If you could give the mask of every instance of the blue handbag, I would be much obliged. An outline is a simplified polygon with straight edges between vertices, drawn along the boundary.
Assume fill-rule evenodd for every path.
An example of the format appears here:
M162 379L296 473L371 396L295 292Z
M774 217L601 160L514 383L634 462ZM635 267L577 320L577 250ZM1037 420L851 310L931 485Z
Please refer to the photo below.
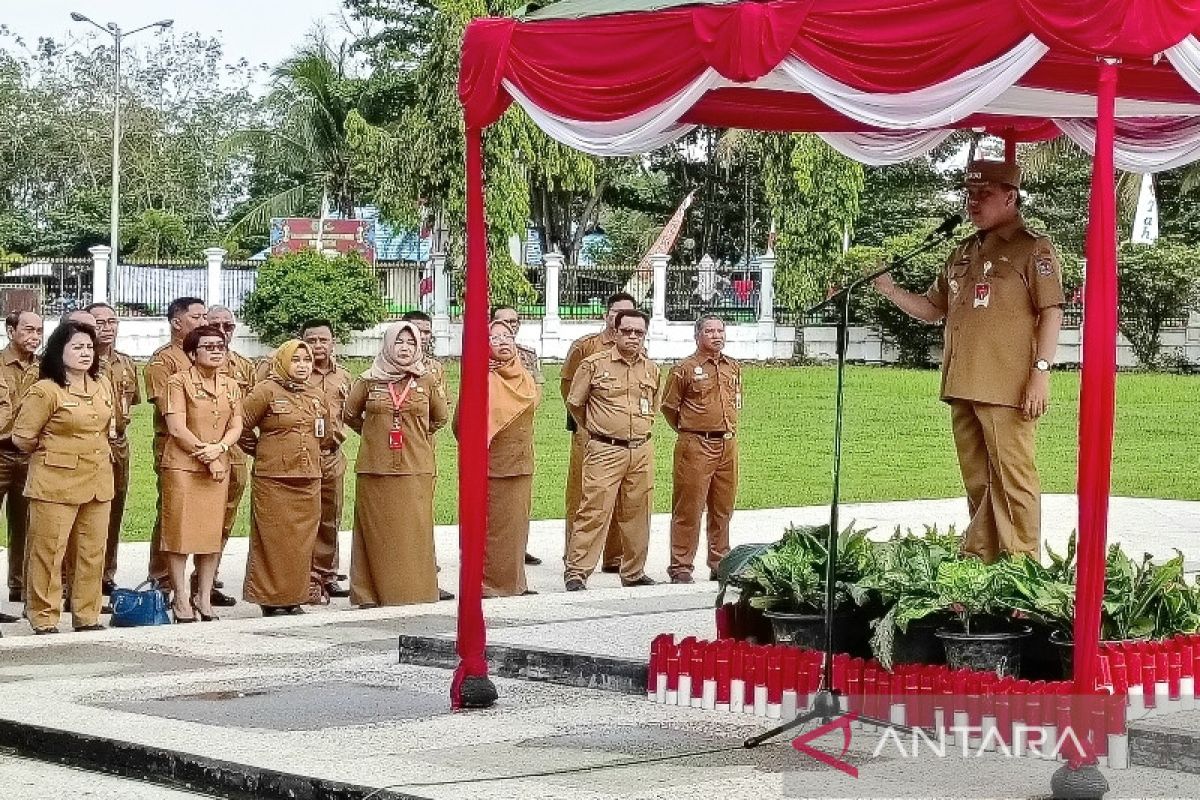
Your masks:
M113 610L110 623L112 627L137 627L170 624L170 619L167 608L167 602L156 581L149 579L133 589L119 588L113 589L110 596L110 603Z

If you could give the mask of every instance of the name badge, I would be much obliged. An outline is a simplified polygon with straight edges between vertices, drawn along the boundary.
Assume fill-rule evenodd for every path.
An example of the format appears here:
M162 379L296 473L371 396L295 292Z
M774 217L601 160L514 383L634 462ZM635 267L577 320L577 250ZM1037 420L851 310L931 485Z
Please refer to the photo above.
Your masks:
M403 430L398 429L394 429L389 431L388 445L390 450L402 450L404 447L404 435Z
M650 402L648 398L642 397L640 400L640 409L642 415L650 415Z
M973 306L975 308L985 308L989 307L990 301L991 287L991 283L977 283L975 286L975 292Z
M735 409L739 411L742 407L742 394L739 389L735 394Z
M326 429L324 417L319 417L315 420L314 433L315 437L320 438L324 438Z

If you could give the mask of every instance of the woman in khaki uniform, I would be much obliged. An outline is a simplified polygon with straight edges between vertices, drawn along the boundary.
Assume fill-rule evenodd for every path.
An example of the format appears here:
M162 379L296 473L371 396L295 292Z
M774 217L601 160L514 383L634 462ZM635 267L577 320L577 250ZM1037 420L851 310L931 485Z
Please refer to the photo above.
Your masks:
M436 470L432 434L444 425L448 417L448 402L435 374L424 369L420 331L409 322L398 322L386 330L382 347L371 368L355 382L346 401L345 422L362 437L356 464L356 500L351 562L351 603L363 607L433 602L438 600L433 533L433 487Z
M529 534L534 453L533 447L534 417L540 397L540 388L521 360L511 328L504 322L493 322L490 328L489 399L488 435L489 439L488 521L482 592L486 598L536 593L528 589L525 572L525 550ZM454 429L457 435L457 411Z
M94 330L85 325L67 320L49 338L40 368L40 378L23 398L12 430L12 442L21 452L32 453L24 494L29 501L27 537L26 595L28 620L37 634L57 633L62 601L62 567L69 539L74 541L75 561L70 595L73 627L77 631L100 630L101 586L110 504L114 494L112 461L107 436L113 412L111 384L99 374Z
M308 600L311 561L320 519L321 445L327 434L327 413L324 395L307 383L314 361L308 344L294 338L283 344L274 354L268 378L251 389L243 404L244 428L240 446L254 458L251 488L251 538L243 594L245 600L260 605L264 616L303 613L302 604Z
M195 622L197 612L204 621L216 620L211 604L212 588L222 549L222 515L213 511L224 506L230 472L229 451L242 433L240 387L222 371L228 350L221 329L206 324L187 333L181 347L192 365L188 370L170 375L166 385L165 420L169 435L160 461L160 476L163 500L160 550L167 557L171 586L184 588L187 556L193 555L197 581L190 603L184 591L175 591L171 607L177 623Z

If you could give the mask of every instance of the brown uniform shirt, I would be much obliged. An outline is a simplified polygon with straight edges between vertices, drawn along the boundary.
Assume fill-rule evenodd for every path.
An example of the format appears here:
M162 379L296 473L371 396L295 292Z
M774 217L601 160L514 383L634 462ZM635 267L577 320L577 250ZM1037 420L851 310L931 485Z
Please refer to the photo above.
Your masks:
M166 409L168 378L176 373L185 372L191 368L191 363L179 344L172 342L155 351L143 371L146 399L154 405L153 424L156 440L163 441L169 436L166 426L164 414Z
M615 347L584 359L575 373L566 401L572 413L591 434L626 440L644 439L650 435L658 403L659 369L642 352L631 362L627 361Z
M709 356L697 352L677 364L668 374L664 391L662 404L669 421L674 421L677 430L688 432L721 432L736 433L742 395L740 364L725 355Z
M1064 304L1061 268L1050 238L1029 231L1019 219L995 229L966 238L951 252L944 268L925 294L933 305L945 313L944 349L940 398L1018 407L1036 358L1036 329L1041 310Z
M224 373L235 380L239 387L242 398L247 398L257 381L256 370L254 363L245 357L230 349L223 369ZM246 455L240 446L236 445L230 449L229 455L231 464L238 465L243 465L247 463Z
M434 373L428 371L415 382L399 412L395 413L387 382L358 378L353 385L346 403L345 422L362 436L355 469L356 474L389 475L437 474L432 435L448 422L449 410L446 398ZM403 433L403 446L397 450L389 447L390 433L395 425ZM408 381L395 383L397 395L402 394Z
M537 352L533 349L516 343L517 352L522 364L533 378L536 384L541 385L545 384L545 378L542 372L539 358Z
M569 349L560 373L560 392L563 399L567 399L576 372L584 359L613 347L616 342L616 335L606 328L604 331L582 337L573 342Z
M346 438L343 422L346 404L353 381L348 371L334 361L330 361L330 367L323 372L314 365L308 382L324 397L328 412L326 422L326 435L321 448L327 451L338 449Z
M108 377L114 391L114 413L113 422L109 432L110 438L116 441L124 441L125 433L131 418L132 407L142 402L140 389L137 378L136 365L129 356L113 350L109 356L100 357L100 374Z
M449 406L449 395L447 382L444 365L437 359L430 356L425 356L424 363L426 367L427 373L433 375L440 390L443 397Z
M215 393L205 387L200 374L193 366L168 378L163 405L165 414L183 414L186 427L201 441L207 443L217 442L225 436L235 415L241 412L241 394L237 384L224 374L216 374ZM187 448L173 437L168 435L161 461L161 468L207 473L210 467L191 455ZM228 462L228 454L221 457Z
M536 405L531 405L528 409L495 435L489 445L489 477L508 477L532 475L534 471L534 422L536 414Z
M112 414L112 389L106 377L95 380L88 378L85 386L62 387L48 379L36 381L22 400L12 431L13 437L37 444L32 454L24 493L27 498L66 504L80 504L92 501L107 502L114 498L112 458L107 436Z
M255 385L243 402L244 428L242 438L243 448L255 456L253 471L257 476L279 478L321 478L320 444L327 434L328 412L324 396L314 387L306 386L303 391L291 392L273 379Z
M10 410L8 415L0 414L0 440L6 440L10 438L14 421L24 392L32 382L26 385L24 375L28 367L37 365L39 360L36 355L31 362L22 361L13 346L9 344L0 353L0 389L5 395L3 403Z

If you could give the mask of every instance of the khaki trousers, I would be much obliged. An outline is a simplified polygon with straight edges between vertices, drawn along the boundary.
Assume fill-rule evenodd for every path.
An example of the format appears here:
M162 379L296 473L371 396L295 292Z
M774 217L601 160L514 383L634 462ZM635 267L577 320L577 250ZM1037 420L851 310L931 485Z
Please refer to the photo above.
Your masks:
M971 519L964 536L963 550L991 564L1002 553L1028 553L1038 558L1040 547L1040 485L1035 459L1036 420L1024 420L1020 408L955 400L950 403L954 439L966 491Z
M344 476L346 469L346 458L339 448L335 453L322 455L322 475L320 487L321 510L317 536L313 551L311 573L311 583L320 587L336 582L340 563L338 536L344 501Z
M654 474L653 443L648 442L634 449L606 444L590 438L585 447L582 474L582 496L567 552L565 579L579 578L585 580L595 569L600 559L606 535L611 528L615 528L620 538L622 551L620 574L623 581L635 581L643 575L647 554Z
M161 588L170 589L170 581L168 575L168 559L161 549L163 485L161 465L161 461L166 441L166 435L160 435L156 434L153 441L154 465L156 492L155 520L152 532L148 570L148 576L158 582Z
M109 440L113 458L114 486L114 496L111 502L103 575L103 581L114 582L117 566L119 543L128 489L130 470L130 447L127 439Z
M579 510L582 493L582 477L584 454L588 438L587 430L578 429L571 434L570 454L565 497L565 522L566 548L564 552L564 562L569 551L573 527ZM605 538L602 557L602 564L607 567L619 567L621 560L621 541L619 531L614 523L609 527Z
M5 502L8 537L7 584L9 589L22 590L25 584L24 571L27 560L26 549L28 507L24 492L29 460L28 455L0 448L0 502Z
M26 612L34 629L56 627L60 617L63 593L62 581L63 563L70 540L74 553L73 576L70 594L74 628L98 623L101 606L101 586L110 509L110 502L91 501L80 505L29 500L28 554L26 595L27 599Z
M710 571L716 570L721 560L729 551L729 528L734 506L738 481L738 439L710 439L692 433L680 432L677 438L674 453L671 531L671 559L667 574L673 577L692 573L699 542L701 515L707 510L707 565Z

